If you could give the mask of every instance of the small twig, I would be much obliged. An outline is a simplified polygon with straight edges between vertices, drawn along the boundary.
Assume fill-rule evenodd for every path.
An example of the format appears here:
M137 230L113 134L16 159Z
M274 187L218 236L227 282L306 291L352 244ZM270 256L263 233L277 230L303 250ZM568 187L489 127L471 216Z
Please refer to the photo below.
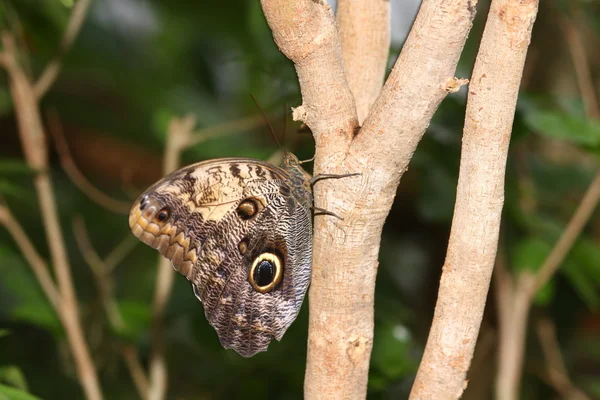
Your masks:
M153 305L153 320L152 353L150 361L150 380L148 392L148 399L155 400L161 400L165 398L168 384L168 372L164 352L164 311L173 285L174 273L170 261L162 256L159 256L158 269ZM163 164L163 171L165 175L176 169L179 165L182 151L189 145L195 122L193 115L188 115L182 118L174 118L169 125Z
M59 157L61 165L73 183L94 202L110 211L120 214L128 214L132 203L117 200L106 194L94 186L84 175L78 168L74 161L65 138L61 121L56 110L47 111L47 117L49 128L49 132L52 134Z
M148 380L140 363L137 351L134 346L125 346L122 353L124 361L134 382L134 384L139 395L141 399L146 399L148 395L149 385Z
M244 118L234 121L228 122L205 128L189 134L183 146L184 149L198 144L208 140L214 137L238 133L245 129L250 129L265 125L264 119L260 116L253 116Z
M595 86L590 69L586 52L580 31L569 17L559 16L558 21L561 28L567 41L573 64L576 74L578 84L584 104L585 112L588 118L600 119L600 109L595 90Z
M590 185L576 210L562 234L542 266L537 273L535 286L533 287L534 293L543 287L557 271L580 234L597 206L600 199L600 171Z
M41 99L54 82L60 72L61 66L61 60L65 53L68 52L79 32L92 0L78 0L73 7L68 24L58 49L57 53L54 57L46 66L44 70L34 86L34 93L37 100Z
M35 248L27 235L19 223L14 217L6 205L0 205L0 224L4 225L17 244L21 252L31 267L46 296L56 312L60 309L60 296L53 280L50 274L47 264L41 257Z
M547 381L564 399L571 400L590 400L587 395L573 385L569 377L560 349L556 334L555 328L552 322L547 318L542 318L537 325L537 333L542 350L546 359L547 368Z
M10 33L3 31L2 36L7 63L6 67L10 77L10 88L15 107L20 137L26 161L29 167L37 172L33 179L51 258L61 299L59 315L77 368L78 378L88 400L102 400L102 394L95 366L85 339L79 316L79 308L67 255L65 242L59 219L57 205L50 176L48 170L47 147L39 108L32 84L17 61L14 39Z
M125 323L114 298L113 293L113 283L110 274L109 266L106 263L98 254L91 243L88 232L86 228L82 217L78 215L73 218L72 225L75 236L76 242L86 262L89 266L96 280L100 295L101 301L111 325L117 331L122 331L125 326Z

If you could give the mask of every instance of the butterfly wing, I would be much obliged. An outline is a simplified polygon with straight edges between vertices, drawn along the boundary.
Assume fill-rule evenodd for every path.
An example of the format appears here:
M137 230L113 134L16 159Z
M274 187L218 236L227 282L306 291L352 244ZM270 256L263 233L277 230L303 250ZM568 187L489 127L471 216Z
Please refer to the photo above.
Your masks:
M286 170L260 161L248 159L221 159L192 165L179 170L159 181L139 197L130 214L130 226L136 236L171 260L175 269L192 282L195 294L203 304L207 319L216 330L222 345L247 357L266 350L272 338L280 339L298 314L310 280L311 260L311 232L310 193L305 185L297 185Z

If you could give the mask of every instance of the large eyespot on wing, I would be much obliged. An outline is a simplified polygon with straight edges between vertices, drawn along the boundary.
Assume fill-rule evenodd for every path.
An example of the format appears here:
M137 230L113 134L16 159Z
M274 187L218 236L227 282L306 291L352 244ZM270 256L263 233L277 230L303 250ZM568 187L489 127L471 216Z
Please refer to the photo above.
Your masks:
M248 276L248 279L253 289L259 293L264 294L273 290L281 281L283 275L284 261L280 256L272 252L263 252L252 262Z

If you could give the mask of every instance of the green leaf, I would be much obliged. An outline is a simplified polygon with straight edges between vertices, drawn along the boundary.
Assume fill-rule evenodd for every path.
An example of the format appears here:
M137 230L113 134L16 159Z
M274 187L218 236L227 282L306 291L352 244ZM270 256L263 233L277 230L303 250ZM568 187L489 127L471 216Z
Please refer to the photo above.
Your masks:
M545 241L537 237L531 237L519 242L512 253L512 261L511 266L517 271L537 271L541 266L541 265L547 257L551 250L551 246Z
M413 373L416 368L416 361L408 354L411 347L411 339L409 330L403 324L390 324L388 323L378 328L376 331L372 357L372 362L373 366L377 367L384 376L391 380L395 380Z
M120 301L118 304L118 308L121 314L123 321L125 321L125 326L120 331L116 332L123 337L130 340L137 340L141 334L143 334L149 328L151 321L151 309L149 304L141 302L129 301Z
M16 366L4 366L0 368L0 382L4 383L10 386L26 391L28 391L28 389L25 377L20 368Z
M44 294L30 269L16 253L10 247L0 247L0 280L10 300L10 304L14 304L8 311L10 315L16 319L29 322L43 327L49 330L55 334L59 334L63 331L62 326L58 318Z
M544 306L549 305L553 298L556 292L556 285L554 280L549 280L543 287L538 290L534 297L534 303L539 306Z
M30 195L27 191L5 179L0 179L0 194L2 194L16 198L25 199Z
M542 135L571 142L579 145L596 146L600 144L600 123L596 121L575 117L559 112L553 112L537 110L533 110L525 115L525 121L531 129Z
M4 159L0 160L0 174L23 174L32 175L36 172L31 168L23 161L20 159L13 159L7 158L9 159Z
M0 329L0 338L7 336L11 334L10 330L6 329Z
M24 391L14 388L0 384L0 400L41 400L40 398L32 395Z

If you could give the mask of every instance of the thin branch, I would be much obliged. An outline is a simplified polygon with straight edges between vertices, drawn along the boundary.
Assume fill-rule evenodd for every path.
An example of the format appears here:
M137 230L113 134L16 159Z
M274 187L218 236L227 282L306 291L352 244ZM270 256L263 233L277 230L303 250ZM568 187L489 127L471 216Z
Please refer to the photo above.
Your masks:
M215 137L239 133L241 131L251 129L265 125L265 120L260 116L252 116L201 129L195 132L190 133L190 135L183 147L186 148L194 146Z
M10 77L10 88L14 103L22 146L27 164L37 172L33 179L41 211L41 215L61 298L59 315L67 336L68 343L73 355L77 368L78 377L88 400L102 400L102 395L95 367L85 340L79 317L78 303L72 280L69 262L67 257L65 243L60 225L57 208L52 185L48 171L47 148L37 100L31 83L17 62L13 37L7 32L2 32L2 38L5 53L8 57L6 67Z
M504 194L506 161L522 73L538 6L538 1L493 0L491 6L470 82L462 144L460 167L455 208L446 258L443 269L433 321L425 352L409 399L459 399L467 386L466 375L469 368L485 307L491 277L496 256Z
M80 251L91 270L95 278L99 290L100 298L109 321L113 329L117 331L121 331L125 328L125 323L114 298L113 293L113 283L110 274L110 269L98 254L91 243L83 218L79 215L73 217L72 226L76 241Z
M555 274L590 218L600 199L600 171L591 183L574 214L567 225L561 236L540 268L534 276L527 274L518 275L516 288L513 294L514 298L508 319L501 323L508 326L501 330L496 387L497 399L502 400L516 400L519 395L520 381L525 348L527 317L535 295ZM575 26L567 19L562 18L559 22L569 44L573 63L588 118L598 118L600 112L595 92L591 90L593 82L580 35Z
M586 394L574 386L570 379L561 353L559 344L556 335L556 331L553 323L547 318L542 318L537 325L537 333L542 350L546 359L547 369L547 378L552 387L566 400L591 400Z
M588 188L579 205L551 252L542 265L537 274L535 287L533 288L535 293L545 285L556 272L566 257L596 208L600 199L600 171L595 177Z
M150 380L148 394L148 400L164 400L168 385L168 373L164 351L164 311L172 289L173 281L175 275L170 261L162 256L159 256L158 268L153 305L152 352L150 362ZM182 118L174 118L169 125L163 164L163 171L165 175L177 169L180 163L181 152L187 147L190 142L195 122L193 115L188 115Z
M390 31L390 0L339 0L337 6L337 20L345 71L349 86L353 94L356 105L359 124L361 124L367 116L371 107L379 95L383 85L389 54L391 36Z
M146 399L148 395L149 387L148 381L143 369L139 361L139 357L135 347L131 346L124 346L122 355L126 365L133 380L137 391L141 399Z
M60 161L62 167L74 184L95 203L108 210L118 214L128 214L132 203L117 200L106 194L94 186L84 175L78 168L74 161L65 138L61 121L56 110L52 110L46 113L50 132L53 137Z
M14 217L6 205L0 205L0 224L4 225L17 244L21 252L31 267L35 276L55 311L59 312L60 306L60 295L57 290L56 286L51 276L47 265L35 248L27 235L19 223Z
M574 66L578 84L584 104L586 114L588 118L600 119L600 108L595 90L595 86L590 69L586 51L583 43L583 39L580 31L571 19L560 15L558 18L559 25L567 41L569 50L571 54L571 58Z
M91 0L78 0L73 7L71 13L67 26L55 57L48 63L40 76L34 86L34 93L37 100L41 99L53 84L60 72L61 66L61 59L69 50L78 34L87 14Z
M503 321L504 325L500 327L498 358L498 370L496 378L496 400L517 400L519 397L519 386L522 373L527 325L532 298L531 293L535 283L535 276L527 272L519 274L512 296L508 299L510 307L510 312L508 321Z

